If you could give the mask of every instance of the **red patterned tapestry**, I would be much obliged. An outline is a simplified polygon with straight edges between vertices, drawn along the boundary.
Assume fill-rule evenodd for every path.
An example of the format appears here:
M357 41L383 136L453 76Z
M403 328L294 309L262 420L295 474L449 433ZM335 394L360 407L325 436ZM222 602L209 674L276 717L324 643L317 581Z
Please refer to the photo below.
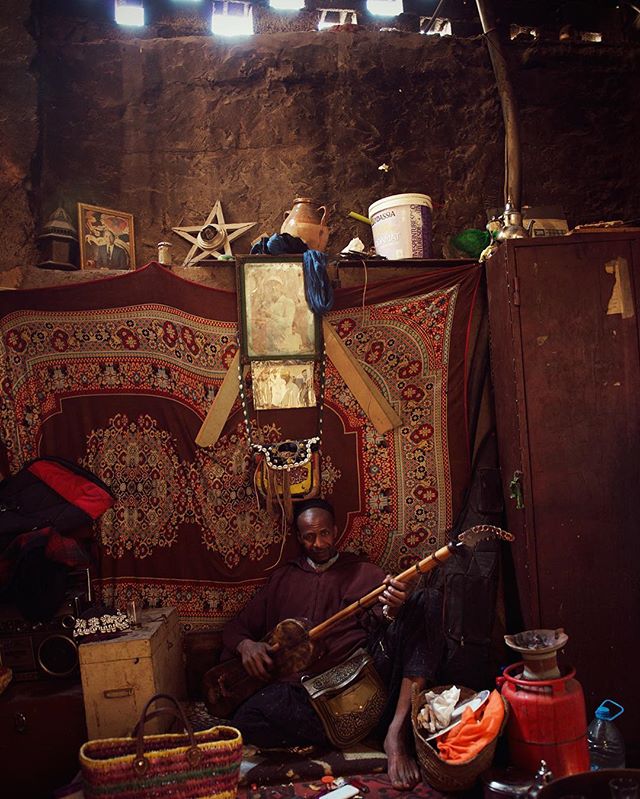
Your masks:
M104 600L122 608L131 598L144 605L177 607L186 628L218 628L240 609L273 568L296 549L296 543L256 501L242 414L237 403L215 448L197 448L195 438L236 350L236 295L183 280L155 263L142 269L91 283L0 294L0 384L1 388L0 429L7 469L14 473L30 458L52 454L83 464L110 486L117 500L95 525L98 548L95 583ZM331 364L327 362L322 462L322 491L337 509L341 548L363 552L391 573L442 545L458 511L468 482L469 463L465 400L465 360L469 323L481 271L476 265L428 270L418 276L370 286L363 297L363 289L338 290L329 321L403 420L401 428L379 435ZM257 434L272 441L290 437L303 419L311 436L309 411L275 411L251 416Z

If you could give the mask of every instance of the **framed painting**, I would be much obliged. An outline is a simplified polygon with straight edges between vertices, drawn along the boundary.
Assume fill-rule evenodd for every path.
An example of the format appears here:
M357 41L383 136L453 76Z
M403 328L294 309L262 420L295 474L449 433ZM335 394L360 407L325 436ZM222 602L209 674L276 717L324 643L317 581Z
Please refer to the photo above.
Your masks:
M117 269L124 270L135 269L135 244L133 215L128 213L86 204L78 203L78 227L80 247L80 269Z
M306 303L302 256L242 256L236 259L239 312L241 335L241 354L244 362L256 360L273 361L280 360L303 361L318 359L320 354L320 321Z

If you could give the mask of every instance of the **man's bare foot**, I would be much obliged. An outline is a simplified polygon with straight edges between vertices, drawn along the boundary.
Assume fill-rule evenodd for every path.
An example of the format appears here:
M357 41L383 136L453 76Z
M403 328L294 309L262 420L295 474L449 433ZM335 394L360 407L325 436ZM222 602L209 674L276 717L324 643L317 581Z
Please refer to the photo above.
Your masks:
M400 790L408 790L414 787L420 781L421 777L418 765L410 753L406 741L406 730L398 731L390 727L384 742L384 749L388 759L387 772L393 788Z

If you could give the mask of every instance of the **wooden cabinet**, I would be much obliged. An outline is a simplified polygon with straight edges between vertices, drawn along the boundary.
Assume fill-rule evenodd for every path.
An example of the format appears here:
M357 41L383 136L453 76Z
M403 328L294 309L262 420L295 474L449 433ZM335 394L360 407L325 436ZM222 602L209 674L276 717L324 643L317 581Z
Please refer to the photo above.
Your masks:
M526 627L565 628L570 638L565 659L574 665L585 692L589 716L604 698L614 698L627 708L619 721L632 763L639 764L640 688L636 660L640 639L640 355L638 313L640 309L640 236L631 232L586 234L550 239L511 240L502 246L487 263L491 356L501 468L509 528L518 536L513 550L519 594ZM521 493L523 506L509 495Z

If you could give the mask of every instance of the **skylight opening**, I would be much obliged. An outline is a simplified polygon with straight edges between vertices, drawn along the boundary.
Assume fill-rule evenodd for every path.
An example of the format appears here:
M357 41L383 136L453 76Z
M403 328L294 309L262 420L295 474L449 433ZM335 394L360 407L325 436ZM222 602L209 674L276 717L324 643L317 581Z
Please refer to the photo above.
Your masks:
M318 30L325 30L339 25L348 24L357 24L357 15L356 11L347 9L317 9L320 13L318 26Z
M528 26L524 26L517 24L510 24L510 40L537 40L539 36L538 30L534 27Z
M603 39L602 33L598 32L592 32L583 31L579 32L580 41L591 43L602 43Z
M144 17L144 8L141 0L115 0L115 22L121 26L138 27L144 26L145 22Z
M432 17L420 17L420 33L423 34L444 36L447 35L452 35L452 28L450 20L445 18L435 18L432 23Z
M389 17L393 17L403 13L403 0L367 0L367 9L369 13L375 16Z
M298 11L304 8L305 4L304 0L269 0L270 7L277 10L290 11Z
M211 30L214 35L226 37L249 36L254 34L252 8L250 3L239 0L214 0L211 21Z

